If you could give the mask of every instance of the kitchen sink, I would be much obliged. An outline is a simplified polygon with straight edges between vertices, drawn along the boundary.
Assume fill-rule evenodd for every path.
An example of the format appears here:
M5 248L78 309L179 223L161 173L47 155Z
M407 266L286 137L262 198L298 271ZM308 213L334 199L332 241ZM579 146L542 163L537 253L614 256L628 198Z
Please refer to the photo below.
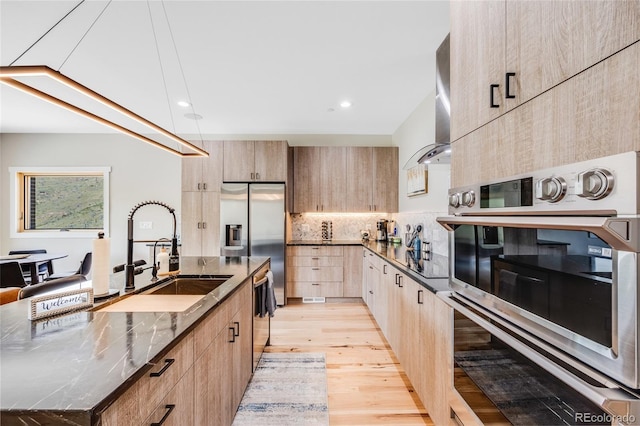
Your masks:
M160 295L206 295L227 281L232 276L217 276L213 277L177 277L169 281L158 286L153 287L140 293L147 295L151 294Z

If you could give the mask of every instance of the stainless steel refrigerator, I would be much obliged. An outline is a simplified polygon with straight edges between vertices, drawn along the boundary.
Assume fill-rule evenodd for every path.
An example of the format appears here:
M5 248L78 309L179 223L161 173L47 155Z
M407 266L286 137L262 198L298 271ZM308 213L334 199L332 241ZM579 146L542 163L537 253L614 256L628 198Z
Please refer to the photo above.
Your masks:
M271 258L271 270L273 271L276 300L278 305L286 305L285 290L285 266L284 262L285 250L285 185L280 183L224 183L221 188L220 200L221 248L221 256L263 256Z

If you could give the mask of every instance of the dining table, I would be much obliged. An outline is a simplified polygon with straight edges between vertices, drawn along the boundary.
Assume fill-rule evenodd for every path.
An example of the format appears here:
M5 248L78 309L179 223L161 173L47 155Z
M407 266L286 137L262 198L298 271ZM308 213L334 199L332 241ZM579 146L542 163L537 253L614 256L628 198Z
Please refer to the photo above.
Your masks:
M4 255L0 256L0 264L13 262L17 262L22 266L24 265L29 267L31 279L31 285L39 282L38 264L47 263L49 275L53 274L53 270L51 261L68 257L68 254L60 253L33 253L31 254L22 254Z

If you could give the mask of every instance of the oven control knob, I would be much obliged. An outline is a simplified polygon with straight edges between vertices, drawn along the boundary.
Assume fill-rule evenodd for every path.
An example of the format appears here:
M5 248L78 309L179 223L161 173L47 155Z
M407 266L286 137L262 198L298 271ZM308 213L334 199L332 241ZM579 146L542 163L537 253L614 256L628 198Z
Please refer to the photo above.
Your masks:
M462 199L461 193L454 193L449 196L449 206L456 208L460 206L461 204L461 197Z
M544 178L537 181L535 193L537 199L554 203L560 201L566 193L567 185L565 180L561 177L552 177L550 178Z
M612 191L614 184L614 177L612 173L606 169L596 168L578 174L576 182L576 193L578 196L593 200L604 198Z
M472 190L462 193L461 202L462 205L467 207L471 207L474 205L475 201L475 192Z

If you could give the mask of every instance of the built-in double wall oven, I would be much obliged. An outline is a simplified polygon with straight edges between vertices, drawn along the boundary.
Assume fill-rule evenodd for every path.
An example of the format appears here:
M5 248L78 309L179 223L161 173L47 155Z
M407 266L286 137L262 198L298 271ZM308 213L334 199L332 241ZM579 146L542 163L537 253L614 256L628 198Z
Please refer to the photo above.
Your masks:
M442 296L455 310L454 364L462 378L471 380L495 405L500 406L500 394L507 391L482 384L486 371L478 373L478 365L484 364L493 368L504 363L494 374L516 365L533 374L528 381L511 384L531 396L532 382L549 381L545 395L537 397L552 408L538 417L528 417L530 409L502 410L510 423L548 422L556 416L559 424L640 423L640 320L638 282L640 240L638 183L640 174L638 152L630 152L450 190L449 196L450 215L437 220L450 232L450 293ZM488 377L488 383L508 380L504 377ZM515 387L505 404L514 405ZM556 396L557 406L545 399Z

